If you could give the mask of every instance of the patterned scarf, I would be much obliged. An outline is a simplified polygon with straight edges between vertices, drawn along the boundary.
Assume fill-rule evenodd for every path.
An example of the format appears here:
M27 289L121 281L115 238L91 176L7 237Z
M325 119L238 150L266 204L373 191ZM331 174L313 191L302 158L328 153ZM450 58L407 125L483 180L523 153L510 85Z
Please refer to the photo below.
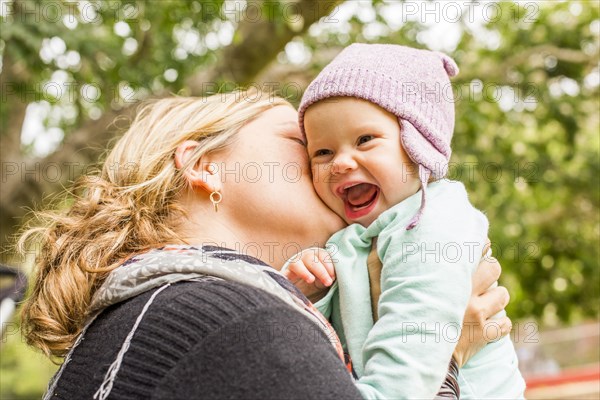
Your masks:
M244 284L261 289L277 297L315 322L326 335L347 368L352 373L352 367L348 356L344 352L337 334L328 321L300 291L284 276L278 271L256 258L242 254L227 248L212 246L168 245L132 257L111 272L94 296L91 307L92 314L107 307L168 283L197 279L209 276Z

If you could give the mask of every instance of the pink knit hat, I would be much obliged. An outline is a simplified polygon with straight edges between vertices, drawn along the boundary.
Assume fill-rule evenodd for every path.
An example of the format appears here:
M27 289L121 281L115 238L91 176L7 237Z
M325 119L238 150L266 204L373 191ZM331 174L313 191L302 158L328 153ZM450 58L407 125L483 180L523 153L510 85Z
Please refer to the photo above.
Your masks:
M427 183L431 175L436 179L442 179L446 174L451 153L450 145L455 123L453 92L449 78L458 74L458 68L453 59L443 53L417 49L397 45L356 43L347 47L329 64L320 73L306 89L299 107L299 124L304 135L304 115L308 107L317 102L327 98L345 96L355 97L372 102L398 117L401 128L401 142L407 154L419 167L419 174L422 186L422 200L420 209L406 228L411 230L418 222L425 206Z

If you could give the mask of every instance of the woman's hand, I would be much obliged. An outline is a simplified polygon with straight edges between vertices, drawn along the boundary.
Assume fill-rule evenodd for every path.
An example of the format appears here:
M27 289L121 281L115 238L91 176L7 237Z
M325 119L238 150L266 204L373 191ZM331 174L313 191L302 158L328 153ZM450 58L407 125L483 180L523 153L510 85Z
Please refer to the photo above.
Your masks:
M489 319L504 308L509 303L509 293L505 287L497 286L497 281L501 273L501 267L498 261L490 255L483 257L472 279L472 293L465 314L461 336L453 355L460 368L486 344L494 341L508 334L512 328L512 324L508 316L497 319ZM489 241L483 253L486 254L490 246Z
M309 248L296 255L286 268L282 272L310 301L314 303L323 297L335 279L335 272L333 262L331 256L325 249L317 248Z

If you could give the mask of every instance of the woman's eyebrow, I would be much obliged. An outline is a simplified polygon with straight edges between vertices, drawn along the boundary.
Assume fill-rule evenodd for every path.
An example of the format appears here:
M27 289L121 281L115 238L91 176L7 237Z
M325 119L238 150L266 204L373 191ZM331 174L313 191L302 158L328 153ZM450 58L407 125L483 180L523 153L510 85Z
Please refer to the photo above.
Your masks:
M292 134L297 134L298 137L306 143L306 139L304 135L301 131L298 124L294 122L290 121L286 121L288 122L281 122L277 124L276 125L276 126L281 128L281 132L285 134L294 133Z
M287 122L281 122L277 124L277 126L289 128L293 127L294 128L299 129L299 127L298 123L290 121L285 121Z

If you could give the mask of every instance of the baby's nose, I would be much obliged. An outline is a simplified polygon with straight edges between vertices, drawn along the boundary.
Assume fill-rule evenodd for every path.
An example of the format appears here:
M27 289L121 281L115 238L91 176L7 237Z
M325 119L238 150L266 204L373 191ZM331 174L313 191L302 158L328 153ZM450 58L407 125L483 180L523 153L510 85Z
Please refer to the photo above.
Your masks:
M333 174L339 174L346 173L353 170L357 168L357 164L354 158L350 154L346 153L340 153L333 159L332 163L331 170Z

